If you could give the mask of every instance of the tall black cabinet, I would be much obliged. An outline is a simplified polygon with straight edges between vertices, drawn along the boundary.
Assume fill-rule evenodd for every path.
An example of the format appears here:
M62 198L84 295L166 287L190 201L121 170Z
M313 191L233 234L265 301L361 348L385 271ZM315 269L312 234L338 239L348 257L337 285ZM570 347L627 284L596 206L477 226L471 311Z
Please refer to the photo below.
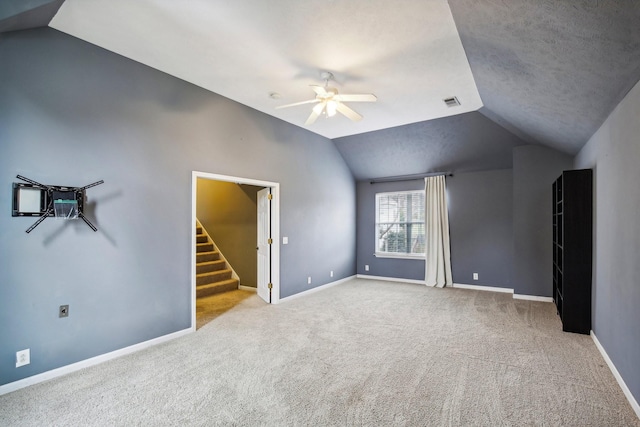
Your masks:
M592 246L592 169L565 171L552 185L553 197L553 298L563 326L563 331L576 333L589 334L591 329Z

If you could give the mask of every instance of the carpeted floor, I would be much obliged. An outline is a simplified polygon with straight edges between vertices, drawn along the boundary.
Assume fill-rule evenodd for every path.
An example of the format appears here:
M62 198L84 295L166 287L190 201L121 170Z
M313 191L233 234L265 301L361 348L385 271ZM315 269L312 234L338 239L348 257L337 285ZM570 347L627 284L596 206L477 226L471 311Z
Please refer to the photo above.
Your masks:
M337 425L412 426L640 426L638 420L590 337L562 332L552 304L517 300L506 294L458 289L433 289L417 285L361 280L354 280L326 290L274 306L267 305L253 295L188 336L0 397L0 426L106 426L155 425L330 426Z
M256 295L256 292L240 290L231 291L207 296L196 299L196 329L199 329L219 316L232 309L249 297Z

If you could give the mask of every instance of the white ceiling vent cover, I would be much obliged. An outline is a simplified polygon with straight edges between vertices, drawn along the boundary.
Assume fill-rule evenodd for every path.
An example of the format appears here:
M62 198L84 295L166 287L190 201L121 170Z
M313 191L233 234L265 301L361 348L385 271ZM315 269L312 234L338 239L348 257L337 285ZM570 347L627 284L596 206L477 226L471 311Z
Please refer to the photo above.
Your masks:
M443 99L444 103L448 106L446 107L451 107L460 106L461 104L459 100L454 96L455 97L451 97Z

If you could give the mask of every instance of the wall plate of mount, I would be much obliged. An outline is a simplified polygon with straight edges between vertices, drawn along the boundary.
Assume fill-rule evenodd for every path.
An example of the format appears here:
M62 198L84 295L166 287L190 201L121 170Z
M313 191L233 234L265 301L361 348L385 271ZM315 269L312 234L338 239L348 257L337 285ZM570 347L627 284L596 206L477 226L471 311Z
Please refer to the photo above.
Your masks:
M33 185L24 183L13 183L13 201L12 216L42 216L46 211L45 207L48 205L47 191Z
M86 189L102 184L103 180L98 181L82 187L45 185L17 174L18 179L25 181L20 183L13 183L13 196L12 217L25 216L40 217L33 225L25 231L29 233L48 217L54 217L65 219L81 219L94 231L98 230L83 214Z

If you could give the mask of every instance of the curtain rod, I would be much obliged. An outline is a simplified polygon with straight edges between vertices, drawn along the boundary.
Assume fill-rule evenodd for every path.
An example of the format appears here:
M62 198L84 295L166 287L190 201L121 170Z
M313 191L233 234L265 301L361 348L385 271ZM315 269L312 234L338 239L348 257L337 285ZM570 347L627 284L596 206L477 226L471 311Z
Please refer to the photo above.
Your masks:
M383 178L371 179L370 184L401 181L408 181L422 179L426 177L437 176L453 176L453 172L434 172L430 173L426 173L407 175L387 177Z

